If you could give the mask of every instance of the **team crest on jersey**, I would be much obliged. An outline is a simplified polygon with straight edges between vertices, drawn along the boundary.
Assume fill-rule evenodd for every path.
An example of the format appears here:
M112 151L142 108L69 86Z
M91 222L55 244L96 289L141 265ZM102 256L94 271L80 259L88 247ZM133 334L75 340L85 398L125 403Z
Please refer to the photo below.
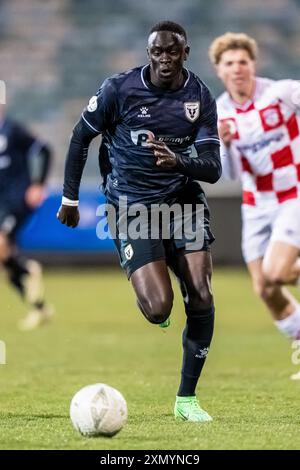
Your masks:
M131 260L133 256L134 252L131 244L127 245L124 249L124 253L127 260Z
M280 108L278 104L275 104L263 109L259 111L264 129L264 130L268 130L276 128L282 125L283 123L283 119L282 114Z
M185 114L188 120L192 122L195 122L199 116L200 112L200 102L185 102L184 104Z
M90 112L94 112L97 108L97 96L94 96L90 98L89 103L87 107L87 110Z

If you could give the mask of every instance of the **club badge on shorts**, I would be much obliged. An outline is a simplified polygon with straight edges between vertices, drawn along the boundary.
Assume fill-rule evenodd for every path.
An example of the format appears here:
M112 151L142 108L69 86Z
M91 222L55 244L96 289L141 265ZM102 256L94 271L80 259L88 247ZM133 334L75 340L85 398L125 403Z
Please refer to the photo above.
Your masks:
M127 245L124 249L124 253L127 260L131 260L131 259L133 256L134 252L131 244Z
M185 114L188 120L192 122L194 122L198 119L200 112L200 103L199 101L197 102L185 102L184 104Z

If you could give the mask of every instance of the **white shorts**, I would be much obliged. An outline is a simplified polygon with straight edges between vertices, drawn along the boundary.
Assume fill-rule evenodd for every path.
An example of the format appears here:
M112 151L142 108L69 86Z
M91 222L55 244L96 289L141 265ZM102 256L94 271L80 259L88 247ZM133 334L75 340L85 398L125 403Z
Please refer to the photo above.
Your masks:
M268 246L271 241L280 241L300 249L300 199L293 199L278 205L264 208L260 207L244 205L242 207L242 251L245 262L248 263L256 259L263 257L266 251Z

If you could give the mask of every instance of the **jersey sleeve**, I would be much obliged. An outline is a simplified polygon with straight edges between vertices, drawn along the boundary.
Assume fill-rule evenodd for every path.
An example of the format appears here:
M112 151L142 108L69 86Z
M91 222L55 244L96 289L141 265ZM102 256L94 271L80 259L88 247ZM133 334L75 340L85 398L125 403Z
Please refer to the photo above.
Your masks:
M222 173L223 179L228 180L241 180L242 171L239 153L234 149L232 145L228 149L224 144L221 139L220 150L220 154L222 166Z
M82 118L87 126L96 134L100 134L109 128L118 118L118 111L117 94L115 86L111 79L107 79L98 91L97 94L90 99L88 104L82 114Z
M49 171L52 152L48 145L34 136L23 126L16 123L14 126L13 137L15 146L21 151L27 166L31 184L43 184L45 181Z
M201 94L200 112L199 127L194 144L197 146L204 144L220 144L218 133L217 122L217 117L216 102L208 88L205 86L203 86Z
M274 84L272 89L272 93L274 93L275 97L279 99L292 109L292 110L296 112L300 112L300 81L288 79L285 80L279 80Z
M37 145L38 144L38 140L25 128L17 123L14 126L13 136L14 140L14 145L20 149L25 156L26 156L33 146Z

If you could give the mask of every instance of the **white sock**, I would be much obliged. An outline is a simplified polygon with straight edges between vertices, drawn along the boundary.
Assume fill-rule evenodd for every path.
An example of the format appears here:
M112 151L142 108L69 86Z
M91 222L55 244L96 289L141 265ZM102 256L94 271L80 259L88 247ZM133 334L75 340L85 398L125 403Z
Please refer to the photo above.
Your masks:
M279 320L274 322L279 331L285 335L286 336L292 339L300 339L300 306L298 303L293 313L291 314L286 318L282 320Z

